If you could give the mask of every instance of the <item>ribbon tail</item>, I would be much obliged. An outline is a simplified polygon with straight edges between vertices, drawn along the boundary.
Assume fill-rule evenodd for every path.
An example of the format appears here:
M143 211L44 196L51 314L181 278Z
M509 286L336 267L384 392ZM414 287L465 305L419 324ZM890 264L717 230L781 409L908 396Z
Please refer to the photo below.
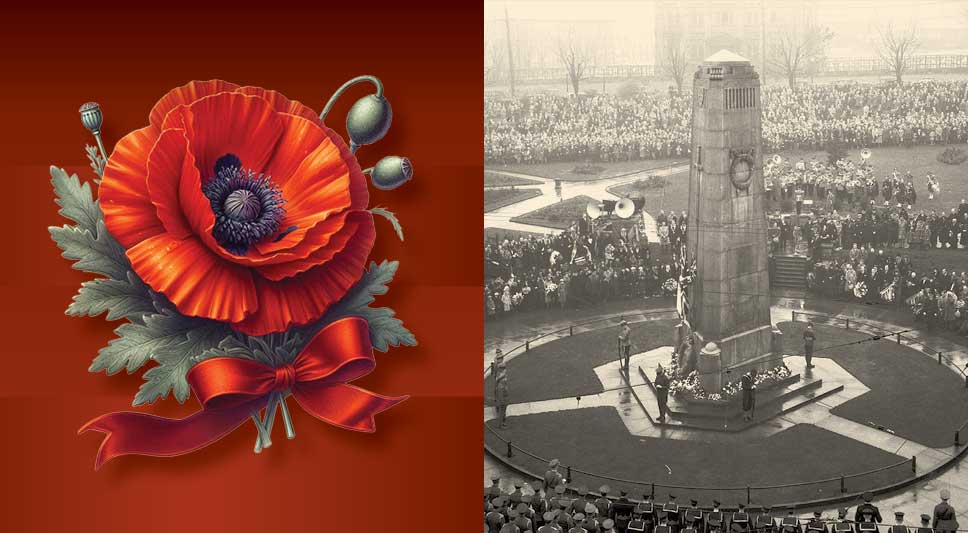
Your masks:
M124 455L141 455L157 457L170 457L189 453L207 446L219 440L248 420L252 412L263 407L267 399L260 399L224 409L203 409L181 420L134 412L114 412L95 418L79 429L78 434L88 431L98 431L106 434L98 451L95 462L95 471L113 458Z
M296 385L292 390L293 396L302 408L316 418L344 429L370 433L375 431L375 415L409 398L409 396L391 397L379 395L352 385L326 383L304 382Z

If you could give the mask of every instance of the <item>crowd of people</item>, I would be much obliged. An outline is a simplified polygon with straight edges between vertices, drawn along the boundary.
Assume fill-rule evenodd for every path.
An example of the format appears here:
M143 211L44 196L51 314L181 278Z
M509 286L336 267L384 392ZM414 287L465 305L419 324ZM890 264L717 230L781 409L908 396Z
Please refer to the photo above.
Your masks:
M485 275L484 290L486 319L501 317L513 312L542 309L578 307L621 299L666 296L676 293L679 270L677 266L685 238L687 219L686 213L666 215L663 211L659 247L654 255L639 220L618 228L619 221L607 223L594 222L586 216L581 217L573 227L555 236L536 236L508 237L498 240L484 240Z
M700 506L699 500L691 499L688 505L678 502L674 495L669 495L666 502L653 501L651 491L646 491L640 500L624 491L613 492L607 484L591 491L586 486L570 486L560 469L560 462L556 459L551 461L542 479L529 484L518 480L512 481L514 491L502 490L500 478L492 479L492 486L484 488L484 533L679 533L684 530L699 533L850 533L954 533L959 527L956 510L950 504L950 490L940 490L941 501L934 506L931 514L920 514L920 525L913 521L906 522L904 511L895 511L893 525L883 524L884 520L871 492L864 492L862 501L850 515L848 507L838 508L837 517L825 517L821 511L814 511L810 517L799 517L793 507L775 510L769 505L749 507L743 503L723 507L720 501L713 500L709 506Z
M551 161L616 161L681 157L689 152L692 98L690 94L642 92L631 96L605 94L575 97L539 94L507 99L486 99L484 109L484 156L487 163L541 163ZM800 86L795 91L785 86L769 86L762 90L762 129L765 148L772 151L788 148L819 149L835 143L851 146L934 144L968 141L968 81L920 81L901 85L849 83Z

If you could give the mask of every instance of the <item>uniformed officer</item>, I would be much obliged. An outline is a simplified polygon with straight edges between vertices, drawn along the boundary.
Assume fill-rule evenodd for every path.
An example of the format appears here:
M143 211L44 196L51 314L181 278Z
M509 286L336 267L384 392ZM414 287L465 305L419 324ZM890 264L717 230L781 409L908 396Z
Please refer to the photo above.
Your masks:
M847 518L848 508L839 508L838 511L838 517L837 521L834 526L834 533L848 533L852 532L854 528L852 522Z
M521 503L523 494L522 490L524 482L520 479L514 479L513 481L514 491L510 492L509 499L510 503L516 506L516 504Z
M958 529L959 525L957 521L955 512L948 502L950 498L950 492L947 488L940 491L941 502L934 508L934 513L933 528L939 532L952 532Z
M889 533L909 533L907 528L904 524L904 512L898 511L894 513L895 515L895 524L890 527Z
M614 528L614 521L610 518L606 518L601 524L600 533L619 533Z
M632 519L625 530L629 533L644 533L646 530L646 522L644 519L645 508L640 504L633 508Z
M720 533L724 531L725 527L725 518L724 514L720 509L721 503L717 500L713 500L712 504L714 508L706 514L705 520L706 528L705 527L706 533Z
M795 516L793 508L788 508L788 513L782 520L780 526L782 533L802 533L802 527L798 518Z
M621 331L618 338L619 338L620 355L622 358L622 369L627 377L629 374L630 355L631 345L630 336L631 330L626 319L621 319Z
M863 494L864 503L856 508L854 520L856 525L855 529L858 533L862 531L872 531L877 532L877 524L883 521L878 508L871 503L873 498L873 493L868 491Z
M507 428L507 407L509 403L509 389L507 376L506 372L499 371L497 376L496 401L497 415L500 426L503 430Z
M916 533L934 533L934 530L931 524L932 516L925 514L920 515L921 522L920 526L917 528Z
M571 516L566 511L562 510L563 511L559 512L556 518L556 522L559 527L562 531L567 531L574 526L574 522Z
M485 499L489 501L494 499L502 495L502 491L500 488L500 477L492 478L492 486L485 488Z
M595 505L598 511L598 515L602 517L607 517L609 514L609 510L611 502L607 496L611 489L608 485L602 485L599 490L600 497L595 500Z
M744 504L740 503L738 505L738 510L731 515L730 522L730 530L735 533L748 533L750 528L750 520Z
M538 528L537 533L562 533L562 530L556 527L554 523L555 518L555 514L550 511L544 513L543 517L544 524Z
M756 515L753 526L756 533L775 533L777 528L776 520L772 514L772 507L768 505L764 505L759 513Z
M671 533L678 533L681 526L681 521L680 508L676 500L676 496L673 494L669 494L669 501L663 505L662 510L666 523L669 527Z
M485 515L485 523L488 527L489 533L499 533L506 521L501 509L506 505L503 497L499 497L492 500L492 510Z
M579 497L572 501L570 512L573 514L580 513L584 513L585 507L588 502L587 498L588 492L587 486L581 485L576 490Z
M690 507L683 512L683 519L684 525L686 529L692 529L698 532L703 531L703 515L702 511L698 506L698 500L694 499L690 499Z
M515 510L518 516L514 519L514 523L522 533L530 533L534 531L534 523L530 516L531 510L529 506L525 503L519 503Z
M581 525L590 533L600 533L600 523L601 517L599 516L597 508L594 503L587 503L585 509L585 518Z
M559 484L554 488L555 495L552 500L554 508L566 511L570 506L572 500L565 495L566 489L565 484Z
M568 530L568 533L588 533L586 529L581 526L581 522L585 519L585 515L581 513L577 513L572 517L575 524L573 527Z
M549 463L549 470L546 471L543 481L544 485L543 487L546 493L547 493L555 489L563 480L563 476L558 470L560 463L559 459L552 459Z
M809 521L806 528L807 532L824 533L829 533L829 530L826 524L822 519L822 515L820 510L815 510L813 514L813 518Z
M644 494L642 503L638 506L643 512L642 517L646 524L646 531L652 531L658 522L656 510L652 501L651 500L652 497L650 493Z
M626 491L620 491L620 498L611 505L609 517L614 521L616 528L620 531L625 531L632 517L632 512L636 506L630 500Z

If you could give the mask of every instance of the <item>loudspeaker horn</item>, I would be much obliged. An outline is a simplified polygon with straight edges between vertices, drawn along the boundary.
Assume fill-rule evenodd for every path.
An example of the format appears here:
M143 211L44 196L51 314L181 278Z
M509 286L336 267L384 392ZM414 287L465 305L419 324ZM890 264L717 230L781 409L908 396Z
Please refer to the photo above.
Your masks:
M589 202L586 206L586 213L590 218L595 219L601 216L602 212L602 208L600 204L595 202Z
M615 213L620 217L624 219L628 219L634 214L635 210L635 206L633 201L629 198L622 198L617 202L615 209Z

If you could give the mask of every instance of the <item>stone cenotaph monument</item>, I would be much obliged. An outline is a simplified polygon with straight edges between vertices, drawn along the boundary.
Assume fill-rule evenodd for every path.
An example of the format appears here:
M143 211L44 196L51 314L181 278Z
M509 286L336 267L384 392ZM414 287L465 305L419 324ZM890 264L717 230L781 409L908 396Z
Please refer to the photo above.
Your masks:
M678 328L680 340L691 334L693 353L682 356L695 362L704 389L710 393L719 392L726 383L737 380L750 369L765 370L780 364L781 333L772 326L770 316L770 288L766 233L767 221L763 205L764 185L762 171L760 80L750 61L723 49L706 59L694 77L688 217L687 262L695 265L695 276L687 291L688 312Z

